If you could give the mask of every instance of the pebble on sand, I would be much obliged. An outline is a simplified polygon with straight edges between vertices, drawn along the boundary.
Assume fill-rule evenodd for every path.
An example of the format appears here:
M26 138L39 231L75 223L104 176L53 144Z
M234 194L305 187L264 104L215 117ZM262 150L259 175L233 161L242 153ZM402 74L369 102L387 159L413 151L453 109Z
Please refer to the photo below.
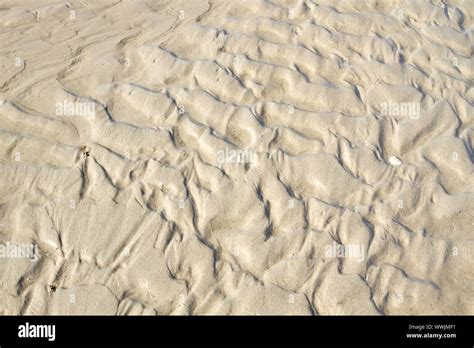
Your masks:
M401 164L402 164L401 160L398 158L394 156L391 156L389 159L389 163L395 166L397 166Z

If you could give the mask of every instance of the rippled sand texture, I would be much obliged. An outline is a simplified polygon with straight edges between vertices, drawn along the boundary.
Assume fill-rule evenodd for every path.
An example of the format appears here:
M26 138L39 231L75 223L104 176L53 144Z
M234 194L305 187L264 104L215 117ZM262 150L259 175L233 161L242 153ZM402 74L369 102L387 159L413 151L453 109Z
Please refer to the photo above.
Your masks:
M0 1L0 242L0 313L11 314L474 314L473 76L473 0L443 1L333 0L111 1ZM15 255L13 249L29 245L36 254Z

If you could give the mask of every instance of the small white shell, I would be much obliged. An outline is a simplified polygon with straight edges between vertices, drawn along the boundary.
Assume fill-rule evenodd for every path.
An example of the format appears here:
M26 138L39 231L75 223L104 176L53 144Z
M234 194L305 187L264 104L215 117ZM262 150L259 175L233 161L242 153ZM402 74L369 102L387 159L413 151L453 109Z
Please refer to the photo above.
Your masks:
M401 160L398 158L394 156L391 156L389 159L389 163L395 166L400 166L398 165L402 164Z

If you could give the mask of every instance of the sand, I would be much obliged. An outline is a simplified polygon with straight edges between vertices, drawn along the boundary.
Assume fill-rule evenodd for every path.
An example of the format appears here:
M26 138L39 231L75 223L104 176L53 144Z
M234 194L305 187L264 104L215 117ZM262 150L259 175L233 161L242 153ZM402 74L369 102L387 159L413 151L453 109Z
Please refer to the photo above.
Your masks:
M474 314L474 203L473 146L474 138L473 1L469 0L338 0L261 0L117 1L1 0L0 13L0 314L234 315L315 315Z

